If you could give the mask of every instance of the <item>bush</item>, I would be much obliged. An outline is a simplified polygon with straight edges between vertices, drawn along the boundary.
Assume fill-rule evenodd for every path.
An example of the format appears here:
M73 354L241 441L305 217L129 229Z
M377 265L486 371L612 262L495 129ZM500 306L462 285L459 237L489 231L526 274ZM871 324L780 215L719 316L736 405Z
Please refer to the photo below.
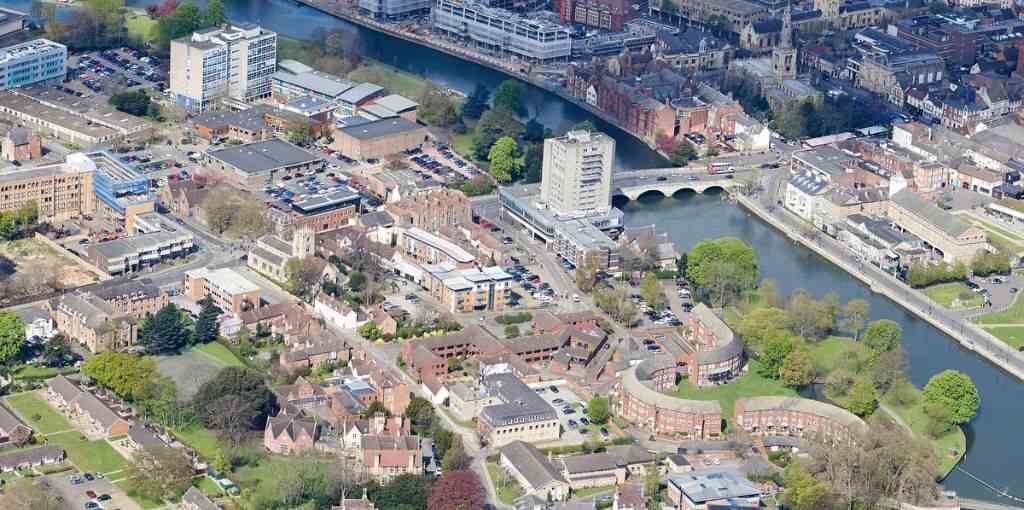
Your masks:
M515 338L520 336L520 332L518 326L511 324L504 327L504 333L506 338Z
M532 314L529 312L521 312L513 314L504 314L499 316L494 320L499 324L506 325L523 323L532 320Z
M906 280L909 285L915 288L920 288L929 286L934 284L965 280L967 277L967 267L963 263L959 263L952 265L944 262L939 264L924 264L918 263L913 265L908 272Z

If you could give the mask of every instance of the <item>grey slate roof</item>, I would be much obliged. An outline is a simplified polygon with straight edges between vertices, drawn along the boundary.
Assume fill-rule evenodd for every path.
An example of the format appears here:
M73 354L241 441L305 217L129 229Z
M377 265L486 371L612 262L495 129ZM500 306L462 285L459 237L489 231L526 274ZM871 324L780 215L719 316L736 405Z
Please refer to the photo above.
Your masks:
M556 419L557 415L554 408L510 372L492 375L484 379L484 383L490 394L497 396L503 403L484 407L480 412L481 417L487 419L493 426L502 426L509 423L528 423Z
M690 400L673 397L659 392L643 383L637 376L642 373L651 373L641 369L648 361L644 361L638 365L630 368L623 374L622 379L624 390L629 392L643 402L679 412L693 414L721 414L721 406L717 400Z
M797 397L772 396L738 399L736 406L744 411L759 411L778 410L791 411L819 416L844 425L853 432L864 433L868 430L864 421L852 413L836 406L815 400Z
M720 472L698 472L668 476L668 482L675 486L688 498L694 503L699 504L718 500L761 495L761 490L740 473L727 471Z
M422 128L419 124L400 117L395 117L373 121L352 126L347 126L340 129L341 132L356 139L363 140L387 136L412 130Z
M94 295L104 300L108 300L124 296L133 295L138 295L150 298L155 297L160 295L160 289L148 279L132 279L122 278L103 282L87 289Z
M515 467L518 472L523 475L531 486L529 489L538 489L553 483L567 483L562 475L544 456L539 450L532 445L516 440L504 446L499 449L500 453L508 459Z
M217 505L206 496L197 488L193 486L188 489L182 498L183 503L190 505L197 510L220 510L220 507Z
M32 432L32 428L27 425L23 422L4 404L0 402L0 430L7 435L9 435L17 429L22 427Z
M370 83L362 83L348 90L339 96L340 100L346 103L353 104L357 104L377 94L381 93L384 89L383 87Z
M293 85L297 87L312 91L328 97L335 98L342 95L356 86L353 82L324 73L319 72L312 70L297 69L298 72L278 71L272 75L272 79Z
M971 225L947 212L908 189L904 189L891 197L892 201L904 209L912 213L943 232L952 237L959 237L969 229Z
M716 340L716 346L712 349L694 353L695 358L700 364L718 363L734 358L743 351L743 344L721 318L714 314L712 310L703 303L698 303L692 312L704 326L710 329Z
M15 469L21 466L30 465L37 465L42 463L46 460L53 461L58 461L63 459L65 454L64 449L53 445L47 444L38 447L17 451L4 455L0 455L0 471L5 471Z
M397 94L391 94L375 101L376 104L396 113L401 113L416 109L419 105L419 103Z
M259 174L282 168L310 163L323 159L322 158L288 142L278 139L272 139L209 152L209 156L233 167L243 172L251 174Z

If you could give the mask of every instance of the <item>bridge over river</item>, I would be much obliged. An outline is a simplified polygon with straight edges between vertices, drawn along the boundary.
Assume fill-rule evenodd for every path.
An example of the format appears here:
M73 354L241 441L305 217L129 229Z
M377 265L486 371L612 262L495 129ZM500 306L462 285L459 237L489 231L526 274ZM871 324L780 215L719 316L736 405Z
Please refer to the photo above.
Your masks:
M644 170L620 171L614 173L612 183L613 195L624 196L630 200L636 200L645 193L652 192L657 192L666 196L670 196L680 191L688 190L701 193L713 188L721 190L726 190L736 185L737 177L746 173L750 173L754 169L737 167L735 175L710 175L704 165L693 167L679 167Z

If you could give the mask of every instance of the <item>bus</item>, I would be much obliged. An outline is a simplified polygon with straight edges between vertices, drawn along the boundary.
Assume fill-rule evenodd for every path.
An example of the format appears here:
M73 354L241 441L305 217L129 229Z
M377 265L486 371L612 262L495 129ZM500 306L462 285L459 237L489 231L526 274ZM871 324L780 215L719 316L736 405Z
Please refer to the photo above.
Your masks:
M710 162L708 165L708 173L712 175L720 175L731 174L735 173L735 167L729 162L720 162Z

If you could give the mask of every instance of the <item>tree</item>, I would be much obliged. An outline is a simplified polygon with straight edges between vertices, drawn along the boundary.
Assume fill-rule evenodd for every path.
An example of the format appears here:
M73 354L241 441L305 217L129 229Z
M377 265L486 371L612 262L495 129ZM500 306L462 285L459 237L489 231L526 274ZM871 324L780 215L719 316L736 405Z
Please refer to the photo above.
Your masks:
M760 372L763 376L775 379L780 378L780 372L786 359L796 348L796 343L791 337L782 335L769 339L765 346L763 353L758 358L761 363Z
M83 363L81 368L83 373L96 381L99 385L112 391L120 397L133 401L138 401L143 396L146 389L159 377L154 360L151 358L125 352L107 351L90 358Z
M208 192L201 205L206 224L218 234L229 233L233 236L252 238L261 235L267 230L268 221L265 215L265 209L260 202L247 199L240 194L225 188L217 188Z
M878 394L873 384L867 378L858 378L850 389L845 400L845 407L850 411L859 416L868 416L874 412L878 406Z
M288 140L293 143L298 144L304 143L312 137L312 125L310 121L306 120L294 122L289 123L285 133Z
M148 318L143 322L138 334L140 344L144 346L149 353L154 354L165 353L179 350L187 345L191 336L191 326L185 314L175 304L171 303L162 308L154 315Z
M521 172L523 165L523 161L521 152L515 139L511 137L506 136L497 140L491 147L488 154L488 158L491 163L490 171L492 176L500 182L506 184L512 182Z
M19 357L26 341L25 336L26 325L12 310L4 310L0 312L0 365L9 365Z
M348 281L348 285L350 290L354 292L360 292L365 288L367 280L366 275L359 271L354 271L349 274Z
M225 8L223 4L222 0L209 0L203 13L202 20L202 25L206 27L216 27L226 22Z
M208 426L216 428L235 423L250 429L260 429L265 418L274 407L274 398L259 372L243 367L230 366L220 370L215 376L200 387L192 401L193 408L200 412Z
M475 473L468 470L458 470L454 471L447 471L434 485L431 491L427 507L431 510L483 510L486 501L485 497L486 493Z
M381 485L376 481L369 482L366 487L368 498L374 503L377 508L392 508L410 510L427 510L432 480L429 476L421 475L403 474L393 478L385 485Z
M856 382L856 377L850 370L843 368L837 368L830 373L826 379L825 384L825 393L828 398L837 402L843 399L850 391L853 386Z
M312 256L301 259L297 259L289 260L285 266L285 273L287 276L287 284L288 290L292 293L300 296L304 296L317 287L323 270L323 265L322 260Z
M64 502L40 478L31 477L27 478L17 478L7 484L0 498L0 507L9 510L61 510L65 508Z
M462 469L467 469L472 461L465 449L460 436L455 436L451 445L447 450L442 460L442 467L445 472L450 472Z
M640 293L649 306L656 310L661 310L666 306L667 300L665 295L664 288L654 272L647 272L641 281L640 286Z
M458 114L455 103L443 91L436 87L430 86L420 95L419 100L420 105L417 111L417 117L428 124L440 127L449 127L455 124L458 120Z
M780 379L785 385L797 388L807 386L813 381L814 373L814 368L812 360L806 351L801 349L797 349L788 354L785 358L779 370Z
M835 320L835 307L825 300L817 301L805 289L797 289L791 296L787 308L790 320L789 326L797 335L805 338L825 336L833 327Z
M463 104L461 112L464 117L475 119L479 119L489 107L490 96L490 92L488 88L479 82Z
M737 329L748 349L756 354L763 351L768 338L782 334L788 334L783 328L789 321L789 314L784 310L772 307L757 308L744 315Z
M786 505L794 510L825 510L831 508L831 502L833 497L831 487L827 484L816 479L801 462L792 462L785 468L783 477L785 490L782 496L782 500Z
M142 89L138 89L134 91L127 91L112 95L107 102L118 110L138 117L147 116L154 118L159 117L159 106L152 103L149 95Z
M504 333L505 337L510 339L512 338L516 338L520 336L520 331L517 325L509 324L504 327Z
M591 292L597 284L599 268L598 261L595 256L589 256L584 259L583 264L577 268L575 276L576 284L582 292L587 293Z
M193 2L189 0L177 6L173 13L170 15L159 18L157 26L157 42L161 48L168 48L171 40L185 36L203 27L204 19L203 13L200 10Z
M189 487L193 472L192 460L185 454L184 450L172 448L162 445L146 445L134 453L132 458L134 462L134 479L135 485L141 493L150 498L158 500L176 496Z
M697 158L696 148L688 140L684 139L676 142L673 147L670 154L670 159L673 164L679 166L686 166L691 161Z
M1009 274L1011 267L1011 258L1009 253L1005 251L989 252L985 251L976 256L971 262L971 270L977 276L983 277L995 274Z
M430 401L421 397L414 397L410 401L405 410L404 414L411 422L411 426L415 435L427 436L433 427L435 416L435 412L433 406Z
M710 300L715 306L720 306L737 297L743 291L753 289L759 279L759 263L757 255L753 248L737 238L726 237L717 239L699 241L688 254L686 275L694 284L708 291Z
M545 137L545 128L543 124L538 121L536 117L532 117L526 124L523 136L524 141L538 143L542 143Z
M373 417L378 414L382 414L387 417L391 417L391 413L390 409L378 400L374 400L363 412L361 416L364 419L369 419Z
M196 321L193 336L194 343L206 343L214 340L218 337L219 331L217 320L222 312L219 307L216 306L211 298L207 297L200 301L202 308L200 313Z
M868 318L870 308L867 302L862 299L850 299L843 309L842 328L854 334L854 340L858 339L861 331L864 327Z
M906 369L905 357L901 348L897 347L895 349L877 354L871 367L870 375L873 385L877 388L880 393L885 393L890 390L899 378L904 377L904 373Z
M609 405L609 401L607 397L599 396L595 396L588 402L587 409L587 415L591 422L601 424L606 423L610 416Z
M979 393L970 376L955 370L947 369L932 377L924 388L922 394L926 408L933 406L942 407L949 411L951 423L962 424L969 422L977 413L981 401Z
M473 141L474 156L480 160L486 160L493 145L500 139L504 137L509 137L515 140L519 138L524 130L524 126L513 116L504 110L488 110L483 113L476 125Z
M902 329L898 322L887 319L882 319L871 322L864 331L863 340L864 344L875 353L887 352L897 348L900 344L902 336Z
M47 365L51 367L57 367L64 366L73 353L69 339L63 334L59 333L46 342L43 352L43 358Z
M519 81L508 79L501 82L495 91L493 105L494 109L506 111L515 115L522 115L525 110L523 100L524 87Z

